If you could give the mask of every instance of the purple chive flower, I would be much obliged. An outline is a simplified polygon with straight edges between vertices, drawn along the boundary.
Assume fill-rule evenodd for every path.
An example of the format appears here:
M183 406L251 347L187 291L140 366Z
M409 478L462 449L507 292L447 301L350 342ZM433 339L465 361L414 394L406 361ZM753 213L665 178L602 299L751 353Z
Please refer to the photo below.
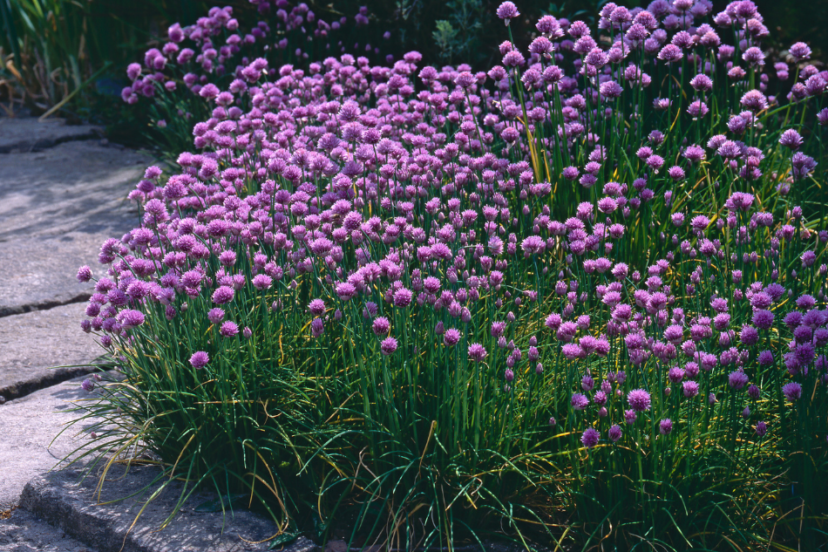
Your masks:
M636 389L628 392L627 400L632 409L637 412L641 412L649 410L651 405L651 398L649 393L642 389Z
M690 84L693 89L697 91L708 91L712 89L713 83L711 79L707 75L701 74L698 74L690 80Z
M589 404L589 400L584 394L578 393L573 393L571 400L571 404L574 410L585 410Z
M504 21L504 23L508 26L511 19L517 18L520 14L517 7L513 2L509 1L505 1L500 4L496 11L497 17Z
M389 320L385 317L377 317L372 324L372 329L376 336L380 336L387 335L390 329L390 324Z
M342 282L336 285L336 290L337 296L344 301L348 301L356 295L357 291L354 285L347 282Z
M757 328L761 330L768 330L772 327L774 319L774 314L770 311L761 309L756 311L753 315L752 319L753 325Z
M615 424L610 427L608 433L609 437L612 442L617 442L622 438L623 434L622 428L619 425Z
M233 337L239 333L239 329L237 324L231 321L225 321L221 326L219 332L223 337Z
M759 339L759 335L757 330L751 326L745 325L742 329L740 333L740 339L742 343L746 346L751 346L756 344Z
M755 431L758 437L763 437L767 432L767 424L763 421L758 421L755 427Z
M789 52L796 61L801 61L810 58L811 52L810 47L806 44L802 42L798 42L789 47Z
M189 361L193 368L197 369L201 369L205 367L210 361L208 353L203 351L196 351L191 357Z
M789 382L782 387L782 391L785 396L788 400L792 402L797 400L801 397L802 389L801 385L796 382Z
M750 90L741 97L740 104L752 112L758 112L767 109L768 105L766 96L758 90Z
M259 274L254 276L252 280L252 284L257 290L262 291L269 289L272 285L273 281L271 277L265 274Z
M699 384L695 381L690 380L682 382L683 393L686 398L690 398L694 397L698 395L699 389Z
M728 378L728 382L731 388L736 390L740 390L748 383L749 379L747 375L743 372L738 370L729 374Z
M673 422L668 418L659 421L659 430L662 435L666 435L670 434L673 428Z
M311 314L315 316L320 316L324 314L326 309L325 304L323 300L318 298L311 300L308 307ZM255 284L255 277L254 279L254 286Z
M779 140L780 144L792 150L797 150L802 145L803 141L801 136L795 129L789 129L784 131Z
M592 448L598 444L600 437L600 433L593 428L587 428L584 432L581 438L581 443L587 448Z
M677 366L672 368L668 372L668 379L673 383L677 383L681 382L685 375L685 371Z
M672 44L668 44L659 51L657 58L667 63L671 63L679 61L683 57L683 53L679 47Z
M542 253L545 248L545 241L539 236L529 236L521 242L521 247L525 253L530 254L535 254Z
M86 392L90 392L94 389L95 385L94 381L93 381L89 379L85 379L81 384L81 388Z
M401 308L407 307L412 303L413 295L411 291L405 288L399 288L394 294L393 298L395 306Z
M601 96L612 99L617 98L623 93L623 87L615 81L608 81L601 84L599 88Z
M452 328L446 330L443 337L443 341L446 346L453 347L458 343L461 337L461 334L459 330Z
M215 304L219 304L219 305L228 303L232 301L235 294L233 288L228 286L221 286L215 290L212 296L212 300Z
M397 340L392 337L388 337L381 342L381 350L382 354L387 356L393 354L397 350L398 344Z
M84 265L79 268L77 274L77 280L83 283L87 282L91 279L92 275L91 270L89 266Z
M212 324L216 324L220 323L223 319L225 314L224 310L220 308L212 308L208 313L208 319Z
M628 425L632 425L637 419L637 414L635 410L630 409L625 411L624 415L625 417L625 421Z
M127 309L118 313L118 318L123 328L126 329L134 328L143 324L145 320L145 316L141 311Z
M481 362L485 359L488 354L484 346L478 343L472 343L468 348L468 355L471 360L475 362Z
M324 321L320 318L314 318L311 322L311 332L313 337L319 337L324 334ZM246 327L243 331L244 338L250 338L250 329Z
M548 421L549 426L551 427L555 427L557 424L556 418L554 417L550 417Z
M691 226L694 231L698 233L703 233L706 229L710 223L710 219L703 215L699 215L694 217L691 221Z

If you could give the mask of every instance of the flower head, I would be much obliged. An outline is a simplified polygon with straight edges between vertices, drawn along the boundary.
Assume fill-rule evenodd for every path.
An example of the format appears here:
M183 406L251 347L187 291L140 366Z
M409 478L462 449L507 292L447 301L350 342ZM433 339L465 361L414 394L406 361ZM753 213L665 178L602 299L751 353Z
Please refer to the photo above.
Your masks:
M578 393L573 393L571 400L571 404L574 410L585 410L589 404L589 400L584 394Z
M649 410L651 405L651 398L649 393L642 389L636 389L628 392L627 400L632 409L637 412L641 412Z
M484 346L478 343L472 343L468 348L468 355L471 360L475 362L481 362L485 359L488 354Z
M782 391L785 396L788 400L792 402L797 400L801 397L802 389L801 384L794 382L790 382L782 386Z
M381 350L382 354L387 356L393 354L397 350L398 344L397 340L394 338L389 336L381 342Z
M755 427L755 431L757 435L757 436L762 437L767 433L767 426L766 422L762 421L758 421Z
M197 369L201 369L205 367L209 363L210 359L208 353L203 351L196 351L191 357L189 361L193 368Z
M592 428L587 428L584 432L581 438L582 444L587 448L592 448L596 446L599 441L600 437L600 433L596 429Z
M231 321L225 321L221 326L219 332L222 336L227 337L233 337L239 333L239 329L237 324Z
M511 19L517 18L520 14L516 6L513 2L506 0L508 1L502 2L496 11L497 16L508 26Z
M446 330L443 337L443 341L446 346L452 347L456 345L459 341L461 337L461 334L459 330L452 328Z
M91 270L89 266L83 266L78 269L77 276L77 280L80 282L87 282L91 279L92 275Z

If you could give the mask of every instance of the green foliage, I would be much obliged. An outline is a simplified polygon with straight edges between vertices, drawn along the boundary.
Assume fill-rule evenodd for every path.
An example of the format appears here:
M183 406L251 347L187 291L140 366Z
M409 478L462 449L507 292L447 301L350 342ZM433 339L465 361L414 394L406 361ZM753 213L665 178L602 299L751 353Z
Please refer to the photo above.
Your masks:
M446 20L438 20L436 23L436 29L433 34L434 39L440 49L440 57L446 60L450 61L454 54L455 42L457 39L458 31L454 29L450 22Z
M452 0L446 4L450 14L450 20L436 20L436 29L432 35L440 50L439 55L441 60L447 63L452 63L456 60L467 60L475 58L475 52L481 48L481 33L484 28L484 23L490 14L485 10L482 0Z

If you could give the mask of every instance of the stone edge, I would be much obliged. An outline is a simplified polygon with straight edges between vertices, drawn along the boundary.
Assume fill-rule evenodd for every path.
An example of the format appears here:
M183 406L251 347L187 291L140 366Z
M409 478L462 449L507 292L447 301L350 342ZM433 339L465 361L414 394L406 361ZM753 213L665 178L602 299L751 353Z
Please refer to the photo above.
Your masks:
M49 371L34 378L19 381L0 387L0 406L6 402L22 398L37 391L68 381L81 376L99 372L102 366L94 364L89 365L75 366L49 369Z
M66 142L90 140L100 139L103 135L102 129L95 127L90 127L84 132L56 138L44 138L32 140L25 140L4 146L0 146L0 154L8 154L13 152L24 153L30 153L44 150Z
M37 311L46 310L70 304L80 303L88 300L91 296L89 292L84 292L69 296L64 299L43 300L38 302L28 303L22 305L6 306L0 305L0 317L5 317Z
M52 479L59 479L61 475L79 475L79 470L69 469L34 477L25 486L20 499L20 507L86 545L94 547L98 552L170 552L169 548L162 542L140 538L140 534L146 532L146 528L135 528L131 532L115 519L100 510L96 510L91 496L86 500L73 496L60 484L54 484ZM296 541L284 547L276 548L282 552L319 552L319 547L305 537L299 537ZM240 518L250 519L250 523L261 523L264 519L251 512L245 512L245 516L235 516L233 533L245 533L244 523ZM222 514L217 512L199 515L221 518ZM169 526L163 530L168 533L176 530L174 526ZM220 550L227 550L226 541L220 546ZM123 511L129 510L129 505L122 504ZM199 550L211 552L213 546ZM248 549L242 545L232 549Z

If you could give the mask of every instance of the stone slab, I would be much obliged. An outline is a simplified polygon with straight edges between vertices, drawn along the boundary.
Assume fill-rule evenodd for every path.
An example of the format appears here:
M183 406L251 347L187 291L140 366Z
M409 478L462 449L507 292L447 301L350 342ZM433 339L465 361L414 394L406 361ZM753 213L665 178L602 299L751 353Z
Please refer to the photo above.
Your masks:
M150 162L150 158L137 152L102 146L97 141L65 142L42 152L4 155L2 159L3 170L0 174L0 317L86 299L92 291L92 285L78 283L75 278L77 267L87 264L100 272L97 258L101 243L109 237L119 237L138 224L137 208L126 199Z
M216 497L206 492L194 493L184 504L181 510L165 528L158 530L176 505L182 489L182 483L174 482L149 503L135 523L136 516L160 483L152 484L158 473L157 468L150 466L126 466L115 465L106 476L99 501L95 489L99 478L91 476L80 482L81 470L68 469L34 477L26 486L21 497L21 506L76 539L104 552L239 552L267 550L270 544L262 542L278 532L274 523L252 512L238 509L232 512L199 512L196 507ZM313 552L317 547L310 541L301 537L281 550L288 552ZM112 500L127 496L138 493L136 497L108 504Z
M76 276L78 267L89 264L96 279L104 275L106 268L97 262L97 255L103 242L110 235L102 232L85 233L81 232L69 232L59 237L36 238L32 237L18 237L5 241L0 241L0 317L23 313L87 300L93 291L94 283L78 283Z
M54 527L39 519L28 511L21 509L16 509L10 513L10 518L0 521L0 552L98 552L90 547L68 536L65 531Z
M0 153L19 152L31 151L51 147L59 143L74 140L84 140L100 136L102 132L99 127L88 125L67 125L64 120L58 118L41 121L32 117L1 117L0 122Z
M0 406L0 487L0 511L16 504L27 482L36 476L45 474L76 449L89 443L90 439L80 424L68 429L55 439L67 423L80 417L80 413L71 411L81 404L74 401L87 398L88 394L80 388L82 377L41 390Z
M6 401L18 398L37 390L85 374L97 371L97 367L85 366L70 366L92 363L104 352L94 335L84 333L80 328L80 322L84 317L85 304L75 303L44 310L0 318L0 394Z

